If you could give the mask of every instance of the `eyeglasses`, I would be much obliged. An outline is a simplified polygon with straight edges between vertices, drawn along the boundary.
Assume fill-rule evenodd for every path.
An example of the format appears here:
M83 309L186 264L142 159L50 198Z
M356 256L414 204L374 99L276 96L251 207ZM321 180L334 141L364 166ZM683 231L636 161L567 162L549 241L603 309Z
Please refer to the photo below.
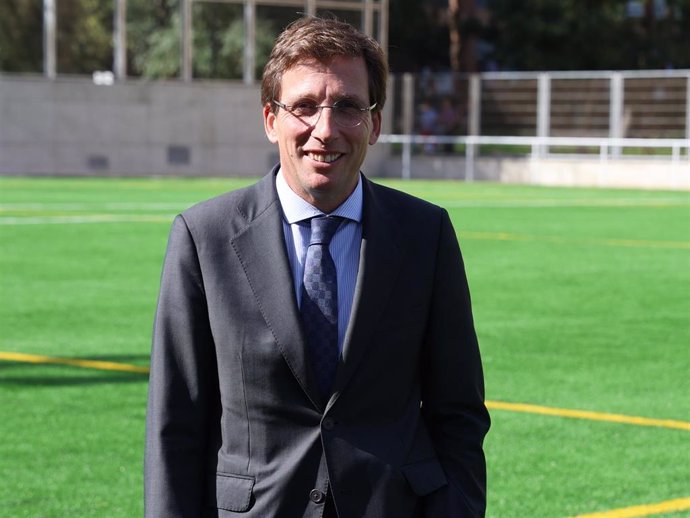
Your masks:
M359 126L364 120L366 114L370 112L376 107L377 102L368 107L362 108L352 101L348 100L344 100L338 101L332 105L319 105L309 102L303 102L293 105L287 105L273 99L272 103L276 106L285 110L298 119L307 125L313 127L317 124L324 108L328 108L332 110L332 116L335 123L339 126L345 128L353 128Z

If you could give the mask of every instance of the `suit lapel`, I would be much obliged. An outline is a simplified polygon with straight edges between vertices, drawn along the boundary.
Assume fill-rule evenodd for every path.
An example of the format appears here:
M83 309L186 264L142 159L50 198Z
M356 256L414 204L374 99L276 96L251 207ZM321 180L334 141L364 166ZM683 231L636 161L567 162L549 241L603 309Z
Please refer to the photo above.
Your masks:
M371 336L384 308L388 306L390 294L399 273L402 259L398 225L392 217L392 212L381 207L370 182L365 181L362 233L359 268L355 290L352 313L344 341L342 359L337 372L334 387L335 397L331 399L331 406L335 401L338 395L351 378L371 344Z
M271 331L282 354L293 374L316 407L322 406L306 357L299 313L297 306L289 262L286 251L282 222L282 212L274 187L274 177L273 173L258 183L257 198L249 200L247 205L239 208L247 218L248 226L230 241L243 267L263 317Z
M239 209L247 219L247 226L230 240L242 265L264 319L271 330L283 357L299 383L316 408L323 408L324 404L319 395L311 368L308 362L289 262L285 248L281 209L274 186L274 173L259 181L256 197L248 198L247 204ZM364 179L364 201L359 269L356 283L352 313L343 346L343 353L334 384L334 395L328 405L335 403L339 394L349 381L371 345L371 336L384 308L388 305L390 293L398 276L402 260L398 223L392 218L392 212L381 205L371 184Z

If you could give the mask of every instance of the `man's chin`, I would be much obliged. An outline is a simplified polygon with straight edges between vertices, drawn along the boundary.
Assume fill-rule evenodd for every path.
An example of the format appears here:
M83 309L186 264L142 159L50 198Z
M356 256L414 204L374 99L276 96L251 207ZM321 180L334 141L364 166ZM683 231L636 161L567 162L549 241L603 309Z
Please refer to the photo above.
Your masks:
M311 183L308 194L311 200L307 200L313 205L326 213L333 211L345 201L352 193L357 184L351 186L334 180L337 180L331 177L323 177L322 181Z

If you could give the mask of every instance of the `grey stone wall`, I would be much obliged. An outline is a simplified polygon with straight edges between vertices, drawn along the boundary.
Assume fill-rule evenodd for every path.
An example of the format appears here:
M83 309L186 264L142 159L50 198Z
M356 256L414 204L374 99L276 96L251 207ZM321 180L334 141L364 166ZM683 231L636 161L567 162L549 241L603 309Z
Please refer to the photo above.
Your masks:
M258 88L234 83L130 82L99 87L87 78L60 78L52 82L41 78L21 78L0 76L0 174L64 175L189 175L260 176L277 160L277 151L264 134Z

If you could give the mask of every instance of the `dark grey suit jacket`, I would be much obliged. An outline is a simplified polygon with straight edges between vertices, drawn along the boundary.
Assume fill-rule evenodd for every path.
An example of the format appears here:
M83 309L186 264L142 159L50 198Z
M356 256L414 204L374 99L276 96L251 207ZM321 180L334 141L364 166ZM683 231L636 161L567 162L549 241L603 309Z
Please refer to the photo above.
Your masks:
M320 399L307 357L285 245L274 171L253 186L198 204L177 217L172 228L162 276L152 349L145 464L145 505L147 518L186 518L217 517L278 518L321 517L323 493L330 487L340 518L458 518L483 516L485 505L485 465L482 444L490 422L484 403L483 376L464 269L454 230L444 209L365 180L361 252L354 304L330 401Z

